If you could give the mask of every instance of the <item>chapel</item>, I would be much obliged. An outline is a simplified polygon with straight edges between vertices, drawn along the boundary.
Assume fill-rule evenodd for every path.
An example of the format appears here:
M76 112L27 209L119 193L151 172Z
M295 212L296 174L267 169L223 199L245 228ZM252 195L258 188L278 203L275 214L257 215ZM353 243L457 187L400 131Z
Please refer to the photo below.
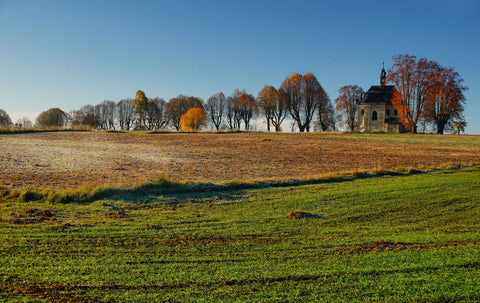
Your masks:
M391 85L386 85L386 72L383 66L380 76L380 85L371 86L367 92L363 95L361 99L357 101L358 106L357 117L357 122L356 129L361 132L388 132L399 133L404 131L402 124L398 121L398 113L392 103L392 98L397 92L395 86Z

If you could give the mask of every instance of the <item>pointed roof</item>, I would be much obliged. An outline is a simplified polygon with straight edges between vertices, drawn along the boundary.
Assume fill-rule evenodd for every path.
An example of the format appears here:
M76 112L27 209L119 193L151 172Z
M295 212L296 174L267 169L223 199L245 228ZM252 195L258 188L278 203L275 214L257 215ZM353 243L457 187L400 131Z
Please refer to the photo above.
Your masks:
M391 103L392 98L395 87L392 85L386 85L384 86L371 86L369 90L365 93L359 103Z
M386 84L386 75L387 75L385 70L384 67L384 61L382 64L382 69L380 75L380 87L384 87Z

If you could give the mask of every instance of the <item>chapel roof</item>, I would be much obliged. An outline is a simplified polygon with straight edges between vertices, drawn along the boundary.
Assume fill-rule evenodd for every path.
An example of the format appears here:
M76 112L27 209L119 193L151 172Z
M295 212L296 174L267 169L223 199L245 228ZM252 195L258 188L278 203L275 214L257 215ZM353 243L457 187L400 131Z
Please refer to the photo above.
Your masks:
M391 103L392 97L395 87L392 85L388 85L382 86L384 87L377 85L379 86L371 86L369 90L365 93L359 102L360 103Z

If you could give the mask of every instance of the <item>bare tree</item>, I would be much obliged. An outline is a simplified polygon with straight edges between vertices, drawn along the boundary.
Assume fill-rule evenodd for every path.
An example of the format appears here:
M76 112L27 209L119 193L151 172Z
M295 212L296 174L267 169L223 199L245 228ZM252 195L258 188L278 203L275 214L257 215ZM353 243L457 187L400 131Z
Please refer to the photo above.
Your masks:
M96 127L99 129L103 130L107 129L107 125L106 110L104 102L99 104L97 104L94 108L94 112L97 119L97 123Z
M209 98L206 104L206 111L210 117L211 120L217 131L219 130L223 121L225 110L226 112L227 100L225 96L222 92L219 92Z
M242 120L241 112L239 104L239 97L238 95L235 91L234 94L231 96L227 98L227 120L229 127L230 130L236 129L240 129L240 125Z
M335 118L335 111L332 103L325 91L325 93L324 102L320 102L320 104L318 112L318 120L317 124L318 124L320 130L325 131L331 130L335 130L336 121Z
M117 104L117 112L119 124L121 130L129 130L133 127L134 119L133 103L133 99L129 98L128 99L124 99L120 100Z
M347 127L348 131L354 131L355 127L356 118L357 112L357 102L361 99L364 92L360 86L356 85L347 85L339 88L339 96L335 99L336 109L339 114L339 118Z
M104 118L106 126L107 129L111 129L115 130L115 125L116 109L117 107L115 101L106 100L104 101L103 102Z
M164 99L156 97L156 98L148 100L147 107L147 130L156 130L167 127L168 121L165 114L166 108L166 103Z
M15 124L15 127L22 128L31 128L33 127L33 123L32 122L29 118L25 117L21 117L23 118L18 119Z

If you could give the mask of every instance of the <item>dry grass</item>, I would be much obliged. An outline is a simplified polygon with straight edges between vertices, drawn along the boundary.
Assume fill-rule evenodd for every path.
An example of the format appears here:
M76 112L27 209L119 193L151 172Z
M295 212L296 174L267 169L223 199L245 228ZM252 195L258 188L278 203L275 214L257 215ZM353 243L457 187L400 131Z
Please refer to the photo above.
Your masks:
M220 183L272 178L303 178L342 171L358 172L376 170L406 168L416 169L463 163L480 163L480 150L476 148L391 142L362 142L357 140L339 139L334 136L316 133L308 134L230 133L165 133L161 134L96 132L47 132L49 133L5 134L0 136L0 186L15 188L28 186L54 188L81 188L92 189L101 186L123 186L155 181L162 179L178 182L189 181Z

